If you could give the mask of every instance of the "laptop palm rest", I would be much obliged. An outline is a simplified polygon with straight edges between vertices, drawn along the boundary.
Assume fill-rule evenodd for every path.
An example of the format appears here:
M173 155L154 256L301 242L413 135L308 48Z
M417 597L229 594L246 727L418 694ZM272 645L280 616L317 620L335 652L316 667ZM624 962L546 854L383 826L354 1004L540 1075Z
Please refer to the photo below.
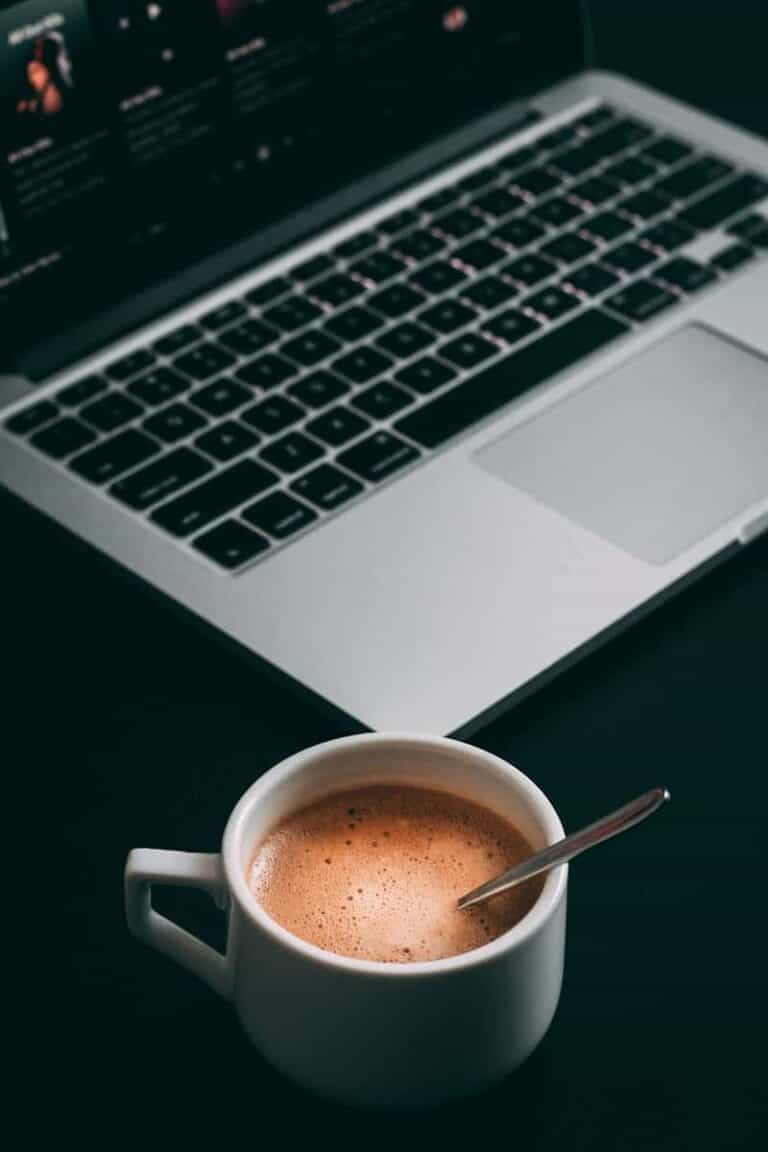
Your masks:
M582 390L474 454L479 466L645 561L662 565L768 495L768 361L710 329L692 325L683 327Z

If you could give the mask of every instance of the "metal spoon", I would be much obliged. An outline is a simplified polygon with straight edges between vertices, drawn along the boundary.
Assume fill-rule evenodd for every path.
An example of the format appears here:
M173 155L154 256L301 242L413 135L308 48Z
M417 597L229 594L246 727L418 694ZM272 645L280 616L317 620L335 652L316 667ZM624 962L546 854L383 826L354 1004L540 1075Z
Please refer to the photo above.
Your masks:
M553 867L567 862L588 849L607 840L637 824L656 811L671 798L667 788L655 788L615 811L575 833L568 836L466 894L458 900L458 909L465 909L502 893L516 885Z

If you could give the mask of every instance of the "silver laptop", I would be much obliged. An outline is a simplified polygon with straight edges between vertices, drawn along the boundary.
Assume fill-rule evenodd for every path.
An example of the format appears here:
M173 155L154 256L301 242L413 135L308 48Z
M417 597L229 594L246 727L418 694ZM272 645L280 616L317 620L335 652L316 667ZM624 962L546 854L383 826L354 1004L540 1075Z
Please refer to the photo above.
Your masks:
M768 144L621 77L591 70L581 6L572 0L503 4L479 0L340 0L311 4L223 0L158 4L27 1L0 11L0 73L2 77L0 478L8 488L253 654L371 728L463 733L768 528Z

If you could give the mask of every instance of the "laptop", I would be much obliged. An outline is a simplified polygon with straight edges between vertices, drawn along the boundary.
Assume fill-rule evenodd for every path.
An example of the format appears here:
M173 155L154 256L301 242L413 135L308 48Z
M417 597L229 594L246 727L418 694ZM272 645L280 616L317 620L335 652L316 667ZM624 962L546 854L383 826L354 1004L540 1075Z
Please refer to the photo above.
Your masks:
M592 69L587 20L577 0L498 3L493 0L330 0L299 4L281 0L23 1L0 9L0 299L0 479L8 489L272 668L368 727L465 734L768 528L768 143L621 77Z

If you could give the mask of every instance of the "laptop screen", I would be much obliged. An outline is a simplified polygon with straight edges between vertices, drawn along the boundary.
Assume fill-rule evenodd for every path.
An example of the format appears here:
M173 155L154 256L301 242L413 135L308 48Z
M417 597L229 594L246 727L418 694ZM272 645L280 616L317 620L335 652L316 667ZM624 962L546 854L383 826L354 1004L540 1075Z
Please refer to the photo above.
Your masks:
M0 300L14 312L13 330L22 344L43 340L107 306L114 305L223 247L256 233L477 114L542 87L580 66L578 0L117 0L24 0L0 6Z

